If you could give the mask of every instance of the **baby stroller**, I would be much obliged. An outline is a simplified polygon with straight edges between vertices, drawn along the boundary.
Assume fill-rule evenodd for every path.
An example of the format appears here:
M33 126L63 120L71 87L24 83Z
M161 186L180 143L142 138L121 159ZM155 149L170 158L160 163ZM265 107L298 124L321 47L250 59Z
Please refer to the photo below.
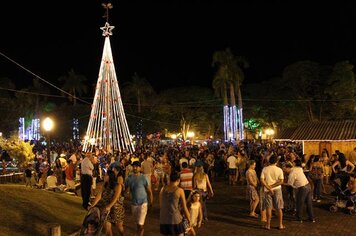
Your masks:
M330 206L329 210L334 213L338 211L338 209L345 209L351 215L356 215L356 194L351 194L350 190L347 189L343 191L340 186L336 183L334 183L335 188L336 196L335 202Z
M99 207L94 207L89 210L84 219L82 225L79 236L97 236L101 235L101 233L104 223L105 220L108 215L108 212L100 211Z

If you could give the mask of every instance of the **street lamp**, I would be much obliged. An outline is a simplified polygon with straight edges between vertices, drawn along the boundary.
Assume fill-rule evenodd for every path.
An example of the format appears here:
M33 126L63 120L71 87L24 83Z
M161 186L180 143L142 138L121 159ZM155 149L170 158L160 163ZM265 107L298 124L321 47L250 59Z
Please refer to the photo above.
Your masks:
M47 117L48 118L45 118L43 122L43 126L46 132L48 137L47 148L47 154L48 162L50 165L50 147L51 143L50 138L50 132L53 128L54 124L53 120L51 118Z
M272 137L274 134L275 133L273 129L269 128L265 131L265 132L267 136L268 139L268 136L271 140L272 138Z

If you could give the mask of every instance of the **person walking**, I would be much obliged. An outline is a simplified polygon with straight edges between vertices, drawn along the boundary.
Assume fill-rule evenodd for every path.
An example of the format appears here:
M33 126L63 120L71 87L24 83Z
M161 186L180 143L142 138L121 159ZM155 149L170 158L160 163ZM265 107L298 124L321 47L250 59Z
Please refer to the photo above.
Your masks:
M144 159L144 160L141 164L141 172L143 173L147 180L150 186L151 184L151 176L153 173L153 162L148 159L148 154L145 154Z
M91 208L97 206L107 213L109 213L105 221L105 230L107 236L113 236L112 228L112 224L116 225L116 227L120 235L123 236L124 234L124 227L123 225L125 213L124 204L123 189L124 185L123 180L123 174L120 166L116 165L107 171L107 175L104 177L104 185L102 189L96 196L91 207Z
M202 224L203 215L202 211L201 198L200 193L197 191L192 191L190 196L187 201L188 209L190 213L190 224L189 235L195 236L196 234L196 232L195 227L200 228Z
M296 193L296 213L297 221L303 222L303 215L304 205L306 205L308 217L310 222L315 222L314 211L313 212L312 199L312 191L311 186L303 171L302 165L302 161L298 159L294 160L295 166L291 168L286 168L286 172L289 173L288 176L288 180L287 184L295 189Z
M162 187L159 195L160 217L160 233L163 235L172 235L183 236L186 230L183 223L183 217L180 210L182 210L185 217L188 221L188 225L190 221L190 214L187 207L183 188L179 188L180 178L179 173L173 172L170 176L170 180L168 185Z
M131 193L131 210L135 221L137 225L137 236L144 236L144 225L148 209L148 197L149 199L149 203L151 207L153 203L153 194L150 186L147 179L144 175L140 173L141 165L139 161L132 162L133 174L128 176L128 177L125 181L125 186L127 190Z
M94 156L93 158L93 153L89 152L85 154L85 158L82 160L81 165L81 189L82 205L84 209L88 209L90 198L91 193L93 169L94 169L93 162Z
M180 186L184 191L186 199L188 199L188 198L190 194L193 189L193 172L189 167L188 169L188 164L187 162L183 162L182 165L182 169L180 172Z
M229 180L229 185L234 185L236 183L237 173L237 160L233 152L227 159L226 161L228 166Z
M266 209L267 221L264 229L270 230L270 227L272 215L272 209L274 208L278 217L279 225L278 229L282 230L286 228L283 224L283 209L284 205L281 185L283 184L284 177L282 169L277 166L278 157L273 154L269 159L270 165L263 168L260 179L262 184L264 187L264 196L262 204L262 210Z
M200 193L202 197L203 221L208 221L208 216L207 212L206 201L208 197L212 197L214 196L214 192L213 190L208 176L204 171L203 165L201 161L196 162L196 172L193 177L193 189L197 189Z

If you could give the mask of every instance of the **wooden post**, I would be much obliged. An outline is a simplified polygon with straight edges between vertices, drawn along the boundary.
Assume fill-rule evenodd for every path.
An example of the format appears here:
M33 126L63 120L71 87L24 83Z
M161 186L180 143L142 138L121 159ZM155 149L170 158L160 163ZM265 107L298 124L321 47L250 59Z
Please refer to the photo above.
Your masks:
M54 223L50 224L47 225L48 233L47 235L50 236L61 236L61 228L60 224Z

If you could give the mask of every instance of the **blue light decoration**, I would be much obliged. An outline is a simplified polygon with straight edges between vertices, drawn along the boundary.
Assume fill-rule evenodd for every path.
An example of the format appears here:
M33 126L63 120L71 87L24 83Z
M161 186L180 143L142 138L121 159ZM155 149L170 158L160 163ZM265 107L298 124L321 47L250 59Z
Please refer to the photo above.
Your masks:
M32 119L31 124L31 131L32 129L31 137L30 139L30 134L29 136L29 140L39 140L41 138L40 129L40 119L38 118L34 119Z
M78 140L80 139L79 132L79 122L78 118L73 118L72 123L72 128L73 140Z
M229 137L230 124L229 120L230 122L229 115L229 108L226 104L226 107L225 105L223 109L224 121L224 140L227 141L228 141Z
M243 140L244 138L244 127L242 113L242 108L238 109L237 106L230 106L226 105L225 107L224 105L224 140L226 141L230 141Z
M238 117L239 131L239 140L243 140L245 139L244 134L244 128L243 115L243 111L242 107L238 109L238 115L237 113Z
M25 123L25 119L24 117L20 117L19 120L19 129L18 134L19 138L25 141L26 140L38 140L41 138L40 127L40 120L39 118L33 119L32 118L30 126L26 128Z
M20 117L19 120L19 124L18 135L19 139L24 140L26 139L25 128L25 121L24 117Z
M237 110L235 105L231 107L231 130L232 136L231 141L236 140L239 138L238 135L238 121L237 123L238 117Z

